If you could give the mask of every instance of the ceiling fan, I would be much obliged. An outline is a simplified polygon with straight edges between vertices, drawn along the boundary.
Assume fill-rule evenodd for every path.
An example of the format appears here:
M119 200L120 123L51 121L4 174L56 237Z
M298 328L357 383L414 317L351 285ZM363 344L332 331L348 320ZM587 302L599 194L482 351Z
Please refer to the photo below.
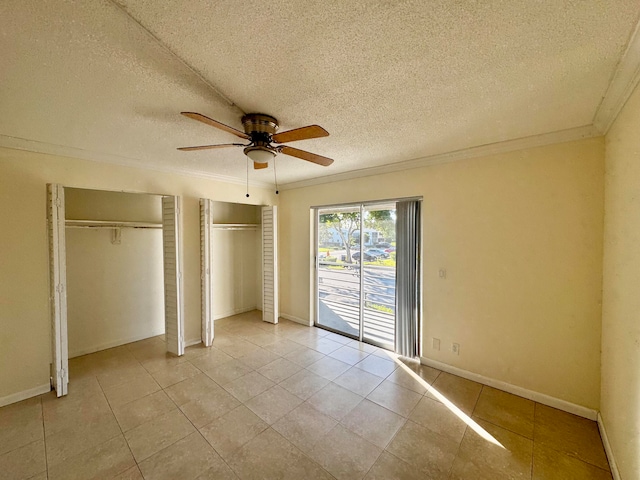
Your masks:
M254 169L267 168L269 159L270 161L279 153L299 158L323 166L328 166L333 163L333 159L281 144L295 141L328 136L329 134L325 129L317 125L312 125L277 133L278 123L277 119L269 115L255 113L247 114L242 117L244 132L219 122L199 113L189 112L180 112L185 116L230 133L250 142L249 144L235 143L185 147L179 147L179 151L190 151L222 148L235 146L244 147L244 154L253 161Z

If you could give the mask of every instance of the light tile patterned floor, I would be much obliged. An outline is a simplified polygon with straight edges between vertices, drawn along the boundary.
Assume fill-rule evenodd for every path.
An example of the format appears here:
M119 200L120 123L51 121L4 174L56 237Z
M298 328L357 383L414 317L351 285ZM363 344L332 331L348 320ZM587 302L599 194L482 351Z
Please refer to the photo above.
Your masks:
M180 358L166 355L161 336L77 358L70 361L71 382L67 398L56 399L52 393L0 408L0 479L307 479L582 479L612 479L596 423L418 364L397 361L385 351L324 331L285 321L276 326L261 322L257 311L217 321L214 348L192 347Z

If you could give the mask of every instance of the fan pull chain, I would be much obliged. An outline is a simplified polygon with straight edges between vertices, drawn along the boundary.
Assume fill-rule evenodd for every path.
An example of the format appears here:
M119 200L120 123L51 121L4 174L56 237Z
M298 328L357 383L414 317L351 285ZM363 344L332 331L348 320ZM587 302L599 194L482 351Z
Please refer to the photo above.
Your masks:
M278 188L277 178L276 169L276 161L275 156L273 160L274 171L274 175L276 191L275 190L276 195L279 193Z
M247 156L247 177L246 188L247 194L246 192L246 196L248 199L250 195L249 194L249 159Z

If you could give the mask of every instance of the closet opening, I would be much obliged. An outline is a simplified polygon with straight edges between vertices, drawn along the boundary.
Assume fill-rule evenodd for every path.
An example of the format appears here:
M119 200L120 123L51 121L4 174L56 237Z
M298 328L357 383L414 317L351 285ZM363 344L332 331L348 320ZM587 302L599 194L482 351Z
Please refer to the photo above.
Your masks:
M254 310L261 310L263 319L272 323L277 323L278 312L277 303L277 220L276 207L234 203L200 199L201 236L202 320L202 335L204 346L210 346L214 338L214 324L216 320Z
M84 189L51 184L47 188L47 203L50 261L50 304L52 349L51 382L58 396L66 395L69 380L68 359L164 334L167 352L177 355L184 354L183 314L181 198L172 196Z
M113 192L72 188L65 188L65 220L67 291L67 320L69 359L159 335L165 334L164 309L162 211L162 197L157 195Z

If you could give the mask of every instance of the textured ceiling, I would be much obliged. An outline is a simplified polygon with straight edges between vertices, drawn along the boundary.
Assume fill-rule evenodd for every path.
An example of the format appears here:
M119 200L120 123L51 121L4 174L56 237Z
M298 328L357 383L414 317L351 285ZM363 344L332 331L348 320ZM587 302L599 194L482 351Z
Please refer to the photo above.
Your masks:
M179 146L234 142L235 137L178 115L183 110L199 112L240 129L242 112L263 112L279 118L281 131L315 123L330 131L331 137L298 142L291 145L336 159L328 169L280 154L277 159L279 182L288 183L410 160L473 147L591 125L638 21L640 6L637 0L391 1L327 1L291 0L258 1L162 0L76 1L4 0L0 5L0 143L30 145L39 150L82 152L86 158L241 179L246 178L246 161L241 148L187 153L174 150ZM253 182L273 182L273 168L249 172Z

